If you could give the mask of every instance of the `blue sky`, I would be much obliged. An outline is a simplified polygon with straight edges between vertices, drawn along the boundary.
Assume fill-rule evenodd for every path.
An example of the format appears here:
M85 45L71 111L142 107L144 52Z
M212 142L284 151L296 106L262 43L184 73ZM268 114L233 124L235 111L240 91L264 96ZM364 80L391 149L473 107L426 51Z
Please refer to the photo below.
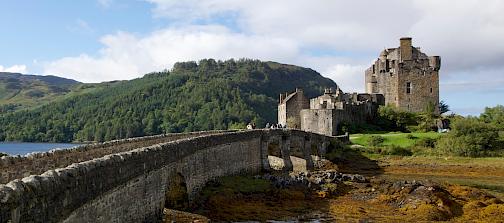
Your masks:
M68 1L52 0L47 1L29 0L21 0L19 1L2 1L0 9L0 26L3 31L0 38L1 50L8 53L0 55L1 64L5 66L16 64L28 64L31 68L33 60L45 61L52 60L71 55L77 55L82 53L95 54L102 45L97 41L101 36L121 30L125 30L135 33L148 33L159 27L164 26L165 21L152 18L150 12L152 5L146 2L130 1L126 4L102 5L99 1L77 0Z
M499 44L504 38L504 2L497 0L487 0L484 5L475 0L459 0L455 6L450 0L386 0L382 1L362 0L347 1L341 0L325 0L303 1L281 0L272 1L262 0L251 1L241 0L84 0L63 1L49 0L21 0L0 2L0 71L7 71L62 76L85 82L96 82L139 77L148 72L171 68L174 62L207 58L225 59L234 58L255 58L299 65L312 68L337 82L343 90L363 92L363 72L385 47L397 47L399 38L403 36L413 36L413 44L429 55L438 55L442 56L441 81L441 99L446 101L456 113L477 115L486 107L504 103L504 44Z

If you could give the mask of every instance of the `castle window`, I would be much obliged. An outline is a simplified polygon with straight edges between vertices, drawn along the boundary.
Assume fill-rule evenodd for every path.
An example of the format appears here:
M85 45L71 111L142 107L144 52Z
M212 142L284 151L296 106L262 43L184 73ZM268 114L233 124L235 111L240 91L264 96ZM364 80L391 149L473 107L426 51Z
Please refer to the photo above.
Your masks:
M375 71L375 65L373 63L372 68L372 72L374 75Z
M433 93L433 88L430 88L430 93Z
M406 85L406 93L409 94L411 93L412 87L411 82L407 82Z

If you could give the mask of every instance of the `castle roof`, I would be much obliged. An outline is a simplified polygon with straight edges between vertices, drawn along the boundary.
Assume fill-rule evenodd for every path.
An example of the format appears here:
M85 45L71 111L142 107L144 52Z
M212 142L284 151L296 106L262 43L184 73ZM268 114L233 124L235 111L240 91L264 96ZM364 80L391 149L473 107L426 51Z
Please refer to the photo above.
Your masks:
M297 95L297 92L294 92L290 94L285 98L284 102L285 101L286 102L292 98Z

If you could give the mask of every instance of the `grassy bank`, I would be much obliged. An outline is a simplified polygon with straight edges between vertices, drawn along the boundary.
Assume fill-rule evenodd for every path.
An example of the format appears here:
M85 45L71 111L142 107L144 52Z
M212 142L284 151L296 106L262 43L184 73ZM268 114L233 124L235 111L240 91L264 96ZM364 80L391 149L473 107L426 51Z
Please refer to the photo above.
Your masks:
M383 137L384 140L382 144L384 146L392 146L392 145L401 147L406 148L415 145L415 142L423 138L428 138L435 139L439 138L443 134L434 132L418 133L409 133L393 132L388 133L378 134L354 134L350 135L350 139L352 143L364 146L370 146L369 144L370 138L374 136L378 136Z
M442 155L436 156L433 148L426 148L416 145L417 142L428 138L437 139L444 134L432 132L424 133L407 133L392 132L381 134L357 134L351 135L351 143L363 146L363 148L347 149L344 155L353 154L359 154L365 158L358 159L350 158L352 165L357 167L369 165L369 163L376 163L375 170L369 171L356 171L369 175L374 175L394 180L408 179L423 180L429 180L441 183L454 184L474 187L482 189L500 198L504 199L504 157L484 157L476 158ZM400 147L410 151L413 147L413 156L387 155L382 152L391 147ZM377 147L370 146L369 143L374 136L379 136L383 138L383 142Z

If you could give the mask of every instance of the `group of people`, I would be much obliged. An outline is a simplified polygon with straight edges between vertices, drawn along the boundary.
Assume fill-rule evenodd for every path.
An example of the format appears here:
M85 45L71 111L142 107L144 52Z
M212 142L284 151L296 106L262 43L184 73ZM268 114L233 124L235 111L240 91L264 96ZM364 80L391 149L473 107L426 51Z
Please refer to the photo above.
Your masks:
M256 127L256 125L253 121L252 123L248 123L246 127L248 130L255 129Z
M287 125L283 125L279 123L277 124L274 123L274 124L267 123L265 127L266 128L276 129L279 128L287 128Z
M279 123L275 124L274 122L273 124L267 123L265 127L267 129L276 129L287 128L287 125L283 125ZM252 123L248 123L246 127L249 130L256 129L256 125L253 121Z

